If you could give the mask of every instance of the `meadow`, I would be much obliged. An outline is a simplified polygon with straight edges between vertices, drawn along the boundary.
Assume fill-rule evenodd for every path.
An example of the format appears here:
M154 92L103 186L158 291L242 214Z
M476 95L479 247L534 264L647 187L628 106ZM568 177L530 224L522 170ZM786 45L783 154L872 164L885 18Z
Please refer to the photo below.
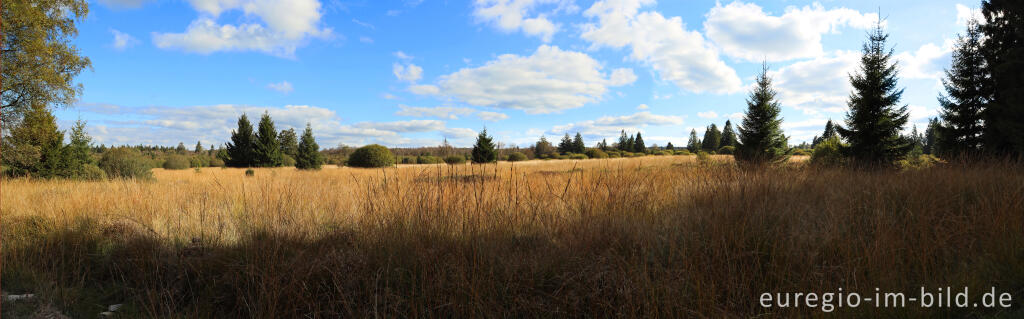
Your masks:
M1024 165L1008 162L939 165L924 169L867 171L810 167L797 158L782 167L740 170L729 156L713 156L706 162L691 156L653 156L637 158L511 162L483 165L407 165L378 169L326 166L320 171L300 171L293 168L262 168L247 178L243 169L153 170L155 181L113 179L100 181L3 179L0 191L3 292L10 294L34 293L34 300L3 303L3 317L40 315L41 309L53 309L71 317L94 317L111 304L125 304L116 316L174 318L497 317L778 317L835 315L842 317L1024 317ZM970 287L972 292L994 288L1014 294L1014 307L997 309L907 308L837 308L830 314L807 308L763 308L757 301L764 292L895 291L913 293L923 287Z

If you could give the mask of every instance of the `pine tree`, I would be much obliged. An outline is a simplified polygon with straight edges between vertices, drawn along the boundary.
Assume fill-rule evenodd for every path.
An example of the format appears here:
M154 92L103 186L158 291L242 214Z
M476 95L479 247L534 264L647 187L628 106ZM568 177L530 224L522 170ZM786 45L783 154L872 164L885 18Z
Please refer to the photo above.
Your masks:
M281 153L285 155L291 156L292 158L296 158L298 151L298 137L295 130L292 128L287 130L282 130L278 135L278 141L279 139Z
M311 125L308 123L302 135L301 140L296 146L295 167L299 169L320 169L323 161L322 157L319 151L319 147L313 136ZM288 130L294 132L294 129Z
M665 148L667 149L665 150L674 150L674 145L670 142L668 142Z
M494 143L492 141L492 137L488 136L485 128L478 136L471 153L471 160L475 163L487 163L496 162L497 156Z
M45 106L36 104L24 113L20 123L10 131L10 135L4 138L3 162L7 169L7 173L13 176L25 176L49 178L67 175L67 158L63 144L64 133L59 130L54 117Z
M620 134L619 140L616 146L617 149L621 151L629 151L633 148L629 141L629 137L626 134L624 130L622 130Z
M606 139L602 139L602 141L597 144L597 148L603 151L608 151L608 145Z
M788 147L786 137L782 134L781 127L782 120L780 116L781 110L779 103L776 99L776 92L772 87L772 82L768 75L768 66L764 63L762 71L757 78L757 87L750 93L747 103L747 109L742 124L739 128L739 141L735 155L736 160L747 163L757 165L780 162L786 159L785 153Z
M633 152L635 148L635 136L631 135L627 138L626 142L625 151L629 152Z
M703 138L701 143L702 149L708 152L712 152L716 151L720 148L720 144L722 137L722 133L720 132L715 124L712 124L707 127Z
M72 128L69 138L70 142L67 146L67 159L69 162L69 167L75 170L79 169L81 165L92 164L95 162L91 155L91 138L85 130L86 126L86 122L80 119L75 122Z
M889 35L883 31L880 21L863 46L860 71L850 77L853 89L848 102L849 110L846 117L846 127L837 128L838 133L850 144L843 147L843 151L861 165L874 166L879 165L888 166L904 156L911 149L912 144L900 135L909 115L906 106L896 107L904 90L897 89L898 71L896 63L892 59L893 50L885 48Z
M983 114L985 120L984 147L987 152L1000 155L1024 155L1024 77L1020 76L1024 73L1024 3L1018 0L984 0L982 4L982 12L987 22L980 28L985 38L982 49L987 65L986 69L991 77L992 96Z
M573 149L572 140L570 137L568 133L565 133L558 146L558 152L562 154L572 153Z
M720 147L731 146L735 147L737 142L736 133L731 123L728 119L723 127L721 140L720 143Z
M641 133L637 132L635 139L632 141L633 149L632 151L638 153L646 153L646 145L642 138Z
M187 152L187 150L183 143L184 142L179 142L178 146L175 149L176 153L181 154L183 154Z
M539 157L548 155L556 152L555 148L552 145L546 138L546 137L542 135L539 140L534 146L534 156Z
M986 72L985 60L981 50L981 34L980 27L976 21L972 19L967 25L967 34L958 37L956 47L952 55L952 66L944 72L946 76L942 81L947 94L940 94L938 100L942 108L941 115L944 125L938 127L944 140L940 141L945 147L942 148L954 155L978 153L982 147L984 130L982 113L992 94L991 89L991 80Z
M695 129L691 129L689 140L687 146L687 150L691 152L691 153L695 153L700 150L701 150L701 143L697 136Z
M572 144L573 148L573 152L576 153L581 154L585 152L586 148L586 147L582 138L581 133L577 132L573 140Z
M826 140L838 135L836 128L834 124L831 119L829 119L826 124L823 133L821 137L822 140Z
M202 145L200 141L197 141L197 143L194 150L195 153L198 154L202 153L204 150Z
M229 160L225 163L232 167L250 167L254 165L253 151L254 137L252 126L248 119L246 114L243 113L238 120L237 129L232 131L231 142L226 145Z
M938 118L929 119L929 123L925 131L922 141L923 146L922 150L924 154L946 154L948 145L943 145L944 141L949 141L942 136L944 129Z
M277 137L278 133L271 118L267 112L262 115L253 144L253 153L254 165L260 167L277 167L282 165L283 159L279 143Z

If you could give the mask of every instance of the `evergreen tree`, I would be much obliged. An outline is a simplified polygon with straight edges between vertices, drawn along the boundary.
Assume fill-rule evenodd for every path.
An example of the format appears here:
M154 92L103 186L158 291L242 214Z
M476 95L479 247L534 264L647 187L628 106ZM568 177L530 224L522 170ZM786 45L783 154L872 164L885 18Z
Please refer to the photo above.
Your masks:
M10 130L10 135L3 139L4 149L2 153L4 166L7 166L7 173L13 176L25 176L49 178L67 175L67 159L63 143L64 133L59 130L54 117L45 106L36 104L32 106L28 111L24 112L20 123Z
M226 145L227 153L229 158L226 162L227 165L233 167L250 167L254 165L254 152L253 147L254 141L254 136L251 123L249 121L246 114L243 113L238 120L238 126L236 130L232 131L231 142Z
M539 157L549 155L556 151L552 144L547 140L545 136L541 135L540 139L534 146L534 156Z
M597 144L597 148L603 151L608 151L608 145L606 139L602 139L602 141Z
M497 155L494 144L492 141L492 137L488 136L485 128L478 136L475 144L473 147L471 154L471 160L475 163L489 163L497 161Z
M984 0L982 4L982 12L987 21L981 28L984 38L982 49L987 65L987 70L991 77L992 96L983 114L985 125L984 141L986 150L994 154L1007 154L1024 155L1024 75L1024 12L1024 4L1019 0Z
M635 139L635 140L632 141L633 149L632 151L638 153L646 153L646 146L644 141L643 140L640 132L637 132Z
M972 19L968 24L966 35L958 37L956 47L952 55L952 66L944 72L946 76L942 81L947 94L940 94L938 99L942 109L941 114L942 120L946 124L939 127L944 140L939 142L945 145L944 149L953 154L978 153L982 148L984 128L982 114L987 103L992 94L990 84L991 80L986 72L985 60L981 50L981 32L977 21Z
M635 135L631 135L627 138L626 142L625 151L632 152L634 152L635 146Z
M736 133L731 123L728 119L723 127L721 140L720 141L720 147L731 146L735 147L737 142Z
M942 136L945 130L939 120L935 118L931 118L922 139L922 150L924 154L945 154L948 150L949 145L945 145L944 142L949 140Z
M687 150L691 152L691 153L695 153L700 150L701 150L701 141L697 138L697 134L695 130L696 129L691 129L689 140L687 146Z
M670 142L668 142L666 146L666 150L674 150L674 145Z
M617 149L621 151L630 151L632 150L632 146L629 140L629 138L624 131L623 129L620 134L619 140L616 146Z
M187 150L183 143L184 142L179 142L178 146L175 149L176 153L181 154L183 154L188 151Z
M253 144L253 153L254 165L260 167L274 167L281 166L283 162L283 158L277 136L278 133L271 118L267 112L262 115Z
M197 143L194 150L195 153L198 154L202 153L204 150L200 141L197 141Z
M302 135L301 140L296 146L295 167L299 169L320 169L323 161L322 157L319 151L319 147L313 136L311 125L308 123ZM288 130L294 133L293 129Z
M829 119L826 124L823 133L821 137L824 140L826 140L838 135L836 128L834 124L831 119Z
M896 107L904 90L896 88L898 71L896 63L892 59L893 50L885 48L889 35L883 31L880 21L863 46L860 71L850 77L853 89L848 102L849 110L846 117L846 127L837 128L838 133L850 144L843 147L843 151L861 165L891 165L906 154L913 145L900 135L909 115L906 106Z
M715 124L712 124L707 127L703 138L701 143L702 149L708 152L712 152L716 151L720 148L720 144L722 137L722 133L720 132Z
M569 135L567 132L561 140L558 146L558 152L564 154L573 152L573 145L572 140Z
M742 124L739 128L739 142L735 151L735 158L739 161L757 165L784 161L788 146L786 137L782 134L781 127L782 120L779 116L781 111L779 103L776 99L776 92L772 87L771 79L767 76L768 68L766 63L757 78L757 87L750 93L747 103L747 109Z
M586 148L586 147L582 138L581 133L577 132L573 140L572 144L573 148L573 152L576 153L581 154L585 152Z
M285 155L291 156L292 158L296 158L298 151L298 137L295 130L293 129L283 130L278 134L278 141L279 139L281 153Z
M80 119L75 122L72 128L69 138L70 142L67 146L67 160L69 161L68 166L75 170L79 169L81 165L92 164L95 162L91 155L91 138L85 130L85 122Z

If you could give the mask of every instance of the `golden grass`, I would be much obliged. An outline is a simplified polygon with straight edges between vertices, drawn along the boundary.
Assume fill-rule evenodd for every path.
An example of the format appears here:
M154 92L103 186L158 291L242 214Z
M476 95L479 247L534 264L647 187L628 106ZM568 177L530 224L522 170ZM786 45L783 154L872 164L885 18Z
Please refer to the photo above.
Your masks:
M0 200L4 289L37 292L69 313L88 314L88 303L127 303L126 311L144 317L335 317L339 316L516 317L611 316L644 317L790 315L818 313L808 309L762 309L757 302L760 293L786 291L830 292L838 288L871 292L876 287L914 293L921 286L971 286L972 292L994 286L1023 296L1024 275L1024 170L1017 164L1000 163L899 172L875 172L793 167L750 171L735 168L728 156L714 156L713 163L697 163L694 156L656 156L610 160L505 162L495 165L405 165L382 169L335 168L309 172L289 168L257 169L254 177L244 177L244 169L154 170L155 182L3 180ZM1005 314L991 311L911 308L887 309L839 309L839 315L884 314L898 316Z

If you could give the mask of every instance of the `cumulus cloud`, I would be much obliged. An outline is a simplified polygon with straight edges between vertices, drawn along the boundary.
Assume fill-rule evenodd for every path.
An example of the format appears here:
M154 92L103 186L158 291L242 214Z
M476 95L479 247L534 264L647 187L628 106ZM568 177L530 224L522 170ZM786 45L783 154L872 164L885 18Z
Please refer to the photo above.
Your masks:
M275 83L271 83L267 84L266 88L285 94L287 94L293 91L293 87L291 83L287 81L281 81L283 82Z
M863 14L853 9L841 8L827 10L818 3L800 8L788 7L781 16L771 16L756 4L736 1L724 6L719 3L707 13L704 25L707 36L730 56L750 61L760 61L764 59L771 61L781 61L819 56L823 54L821 39L823 34L838 33L838 28L847 26L858 29L869 29L878 21L878 15L873 13Z
M508 115L503 113L487 111L480 111L475 115L482 120L494 122L503 120L508 118Z
M154 45L163 49L179 49L184 51L205 54L222 51L256 51L283 57L292 57L297 47L312 38L324 38L330 36L332 29L321 27L322 6L318 0L273 1L259 0L188 0L189 4L201 14L181 33L153 33L152 37ZM220 14L232 10L241 10L247 18L258 19L261 23L221 24L216 21Z
M769 75L773 78L774 86L783 107L791 107L802 110L806 114L816 114L820 112L841 112L845 110L847 97L852 88L849 83L849 75L856 71L859 65L860 53L855 51L837 51L830 54L810 60L797 62L784 67L776 71L770 71Z
M924 44L914 52L902 52L894 56L900 63L900 76L904 78L917 79L933 79L937 80L942 76L944 67L950 65L952 60L953 40L947 40L941 47L931 43Z
M119 31L115 29L110 29L110 30L114 37L111 45L114 49L119 50L124 50L137 44L138 40L132 36L126 33Z
M630 58L651 66L662 80L671 82L682 89L698 93L706 92L723 93L735 92L742 89L742 83L734 70L721 60L717 51L699 32L687 30L680 17L667 18L656 12L638 12L643 6L653 4L655 0L603 0L595 3L584 12L584 16L597 19L599 23L590 23L582 25L582 38L591 43L591 47L596 49L601 47L620 48L629 46L631 50Z
M698 117L708 119L713 119L718 118L719 114L713 111L707 111L705 112L699 112L697 113Z
M423 69L415 64L410 64L404 65L397 63L393 63L393 73L400 81L414 82L418 81L422 76Z
M409 85L409 91L415 94L422 95L436 95L440 94L440 88L434 85Z
M459 116L472 114L474 110L469 108L461 107L450 107L446 106L438 107L415 107L404 105L399 105L399 110L394 114L399 116L422 117L431 117L454 120L459 118Z
M116 8L138 8L142 6L146 3L152 0L99 0L99 4L100 3L106 6Z
M614 137L618 136L621 130L632 131L636 131L641 127L652 126L679 125L683 123L683 118L678 116L671 116L651 114L650 112L639 112L631 115L617 116L604 116L596 120L591 120L557 126L553 127L548 133L558 135L569 132L579 132L590 139Z
M645 104L641 104L636 107L637 110L645 110L649 109L649 106Z
M453 73L440 77L437 86L411 86L410 91L419 94L438 94L452 97L470 105L522 110L531 114L551 113L579 107L600 100L610 87L629 84L636 80L636 76L631 69L617 69L612 71L610 76L605 73L601 64L586 54L572 51L565 51L553 46L541 45L531 56L521 56L513 54L505 54L477 68L465 68Z
M478 22L491 24L498 29L505 32L512 32L521 31L527 35L540 37L545 42L549 42L555 33L560 29L559 25L549 20L547 15L563 11L573 12L577 9L571 0L475 0L473 14ZM556 6L552 11L530 15L540 7L540 6Z
M962 4L956 4L955 6L957 13L957 25L966 26L968 22L972 19L976 20L980 24L985 24L986 20L980 8L972 8Z

